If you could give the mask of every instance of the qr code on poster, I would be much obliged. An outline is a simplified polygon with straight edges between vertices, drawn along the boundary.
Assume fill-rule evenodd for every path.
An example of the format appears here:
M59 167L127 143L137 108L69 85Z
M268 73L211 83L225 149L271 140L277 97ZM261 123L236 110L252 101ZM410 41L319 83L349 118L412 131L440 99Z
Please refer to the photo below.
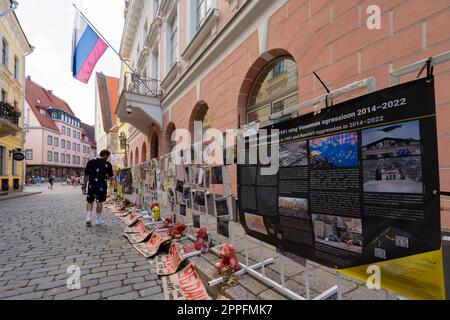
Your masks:
M375 257L386 260L386 251L383 249L379 248L375 248Z
M397 247L405 248L409 248L409 239L406 237L400 236L396 236L395 238L395 242Z

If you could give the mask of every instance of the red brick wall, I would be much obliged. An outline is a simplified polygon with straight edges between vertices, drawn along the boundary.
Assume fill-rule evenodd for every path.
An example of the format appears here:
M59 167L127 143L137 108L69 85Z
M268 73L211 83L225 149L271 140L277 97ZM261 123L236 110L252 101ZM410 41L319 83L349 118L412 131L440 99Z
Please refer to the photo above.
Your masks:
M377 88L381 89L389 85L389 71L438 54L450 51L450 2L446 0L379 0L375 1L347 0L289 0L269 19L268 50L274 56L288 52L297 62L299 77L299 103L326 93L311 72L316 71L330 88L339 88L352 82L374 76L377 82ZM172 120L176 127L189 129L189 117L198 100L206 101L210 109L212 126L223 130L236 127L239 111L241 115L241 123L245 122L245 110L248 93L252 82L266 62L260 58L258 42L257 30L201 81L201 96L197 99L195 86L189 93L179 99L171 111L171 119L165 115L164 127ZM450 62L435 67L440 171L441 177L441 190L450 191ZM366 26L366 20L369 16L366 12L367 7L372 4L380 5L382 12L382 21L381 30L369 30ZM445 227L450 228L450 214L443 213ZM416 74L401 78L402 82L412 80Z

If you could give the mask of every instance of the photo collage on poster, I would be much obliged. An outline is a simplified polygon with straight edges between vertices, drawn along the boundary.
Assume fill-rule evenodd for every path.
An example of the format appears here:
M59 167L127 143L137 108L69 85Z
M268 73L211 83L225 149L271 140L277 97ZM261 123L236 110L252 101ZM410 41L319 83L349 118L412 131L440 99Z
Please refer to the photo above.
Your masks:
M279 158L279 169L276 175L262 175L263 166L248 164L238 166L238 185L240 214L244 227L249 234L282 249L334 268L343 268L387 260L440 249L440 238L439 197L433 196L433 190L439 190L434 93L434 86L421 80L387 89L342 103L318 114L310 114L270 126L280 131ZM427 175L422 174L426 167Z

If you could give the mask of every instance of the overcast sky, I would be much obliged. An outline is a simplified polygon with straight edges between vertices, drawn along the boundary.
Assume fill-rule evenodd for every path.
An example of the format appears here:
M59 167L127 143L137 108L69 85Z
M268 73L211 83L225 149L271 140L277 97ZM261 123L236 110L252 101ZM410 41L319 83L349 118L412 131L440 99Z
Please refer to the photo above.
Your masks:
M110 43L114 47L119 50L123 26L123 20L124 0L19 0L19 6L16 13L31 45L35 46L35 51L27 57L26 74L31 76L32 80L48 89L53 90L54 94L65 100L71 107L75 113L83 122L93 125L95 120L95 72L103 72L107 75L119 77L120 73L120 60L112 50L108 49L97 65L88 84L86 85L74 79L71 73L71 53L74 10L72 3L76 4Z

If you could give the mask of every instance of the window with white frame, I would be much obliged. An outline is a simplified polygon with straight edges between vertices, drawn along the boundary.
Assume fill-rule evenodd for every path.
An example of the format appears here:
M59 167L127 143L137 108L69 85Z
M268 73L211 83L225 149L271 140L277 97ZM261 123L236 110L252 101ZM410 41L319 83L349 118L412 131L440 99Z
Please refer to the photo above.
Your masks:
M61 154L61 163L65 163L65 158L66 158L65 154Z
M54 152L53 159L54 162L57 163L59 162L59 154L56 152Z
M78 150L77 149L76 143L72 143L72 150L74 151Z
M5 174L6 166L6 148L2 146L0 146L0 175L4 175Z
M31 149L27 149L26 151L25 149L25 154L26 160L33 160L33 150Z
M47 142L49 146L52 146L53 144L53 137L49 135L47 139Z
M47 157L47 161L50 162L52 162L53 158L53 153L52 151L48 151Z
M18 57L16 55L14 58L14 76L16 80L20 80L20 61Z
M152 78L155 79L159 79L159 52L158 48L155 48L155 51L153 51L152 56Z
M198 29L206 18L208 13L212 6L212 0L197 0L196 7L196 28Z
M234 12L238 9L239 4L239 0L229 0L231 11Z
M62 126L61 129L61 133L65 135L66 134L66 130L65 126Z
M70 155L66 155L66 163L69 164L70 164Z
M69 141L68 140L66 146L69 151L71 148L71 142Z
M170 20L168 25L169 39L169 64L171 68L177 61L178 43L178 34L177 17L177 13L175 13L171 20Z
M153 17L155 17L158 12L159 6L159 0L153 0Z
M61 148L65 149L66 145L65 139L64 141L62 138L61 143Z
M18 161L17 161L14 159L12 159L12 176L18 176Z
M74 154L72 157L72 164L77 164L76 157Z
M69 128L67 128L67 132L66 130L67 134L67 136L69 136L70 138L71 134L71 129Z
M2 38L2 45L1 52L2 56L1 57L1 61L4 66L8 67L9 63L9 45L8 41L4 38Z
M59 139L55 137L54 140L54 144L52 144L56 147L59 147Z
M1 101L5 103L8 102L8 94L6 90L4 89L2 89L1 92Z
M80 158L81 160L80 156L77 156L77 164L80 165L81 163Z

